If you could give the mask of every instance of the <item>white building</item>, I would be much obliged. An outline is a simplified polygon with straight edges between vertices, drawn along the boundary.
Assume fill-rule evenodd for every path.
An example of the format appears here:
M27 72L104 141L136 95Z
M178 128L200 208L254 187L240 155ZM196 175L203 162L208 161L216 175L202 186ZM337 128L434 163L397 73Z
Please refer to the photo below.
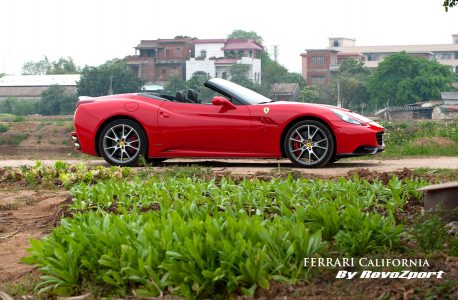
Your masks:
M452 43L448 44L433 44L411 45L398 45L376 46L356 46L355 40L353 39L338 37L329 38L329 48L334 49L342 53L362 53L366 67L377 67L380 62L386 57L392 54L404 51L409 54L437 61L442 64L450 66L455 73L458 73L458 34L452 34Z
M227 40L219 39L212 39L210 40L195 40L195 56L186 61L186 81L196 75L207 75L213 78L230 78L230 67L235 64L243 64L249 66L248 73L248 78L260 84L261 80L261 62L260 57L263 47L255 41L242 39L231 39Z

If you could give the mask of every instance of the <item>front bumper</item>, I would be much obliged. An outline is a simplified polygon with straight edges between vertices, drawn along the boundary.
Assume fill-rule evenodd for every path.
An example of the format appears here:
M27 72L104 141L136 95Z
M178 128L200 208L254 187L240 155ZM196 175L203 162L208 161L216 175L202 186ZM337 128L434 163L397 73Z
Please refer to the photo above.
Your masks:
M357 147L354 151L347 153L338 153L336 154L336 158L340 159L341 158L353 157L367 155L374 155L378 153L383 152L385 147L384 140L384 134L383 130L378 132L374 133L370 143L361 145Z

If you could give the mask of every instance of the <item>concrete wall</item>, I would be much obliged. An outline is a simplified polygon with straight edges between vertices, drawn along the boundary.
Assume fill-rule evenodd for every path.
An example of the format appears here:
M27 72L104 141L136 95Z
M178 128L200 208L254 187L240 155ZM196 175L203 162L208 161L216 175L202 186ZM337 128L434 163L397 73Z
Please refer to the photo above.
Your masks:
M186 80L189 80L195 72L203 72L207 73L211 78L215 77L215 60L209 60L208 58L204 60L196 60L193 58L189 59L191 60L186 61Z
M202 44L198 43L196 44L195 45L195 57L200 57L201 52L202 50L206 50L207 54L206 55L207 58L215 57L217 58L224 57L224 51L220 49L224 47L224 43L214 43Z

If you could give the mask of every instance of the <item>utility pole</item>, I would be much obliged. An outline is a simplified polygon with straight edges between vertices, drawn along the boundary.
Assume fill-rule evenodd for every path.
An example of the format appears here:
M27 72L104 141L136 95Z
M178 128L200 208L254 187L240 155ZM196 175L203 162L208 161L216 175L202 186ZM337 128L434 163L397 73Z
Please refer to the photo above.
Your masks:
M341 100L340 97L340 85L339 72L336 73L337 79L337 107L341 108L342 106Z
M110 83L108 93L108 95L113 95L113 90L112 85L113 77L114 76L110 75Z
M277 62L278 62L278 53L279 45L273 45L274 51L273 49L274 53L274 61Z

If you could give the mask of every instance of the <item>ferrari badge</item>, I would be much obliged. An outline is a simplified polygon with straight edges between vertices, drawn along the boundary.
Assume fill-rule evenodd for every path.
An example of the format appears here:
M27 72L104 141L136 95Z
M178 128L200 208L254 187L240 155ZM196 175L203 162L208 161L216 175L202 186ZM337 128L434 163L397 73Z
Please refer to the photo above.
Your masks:
M268 107L264 107L263 111L264 111L265 114L268 114L270 110L270 108Z

